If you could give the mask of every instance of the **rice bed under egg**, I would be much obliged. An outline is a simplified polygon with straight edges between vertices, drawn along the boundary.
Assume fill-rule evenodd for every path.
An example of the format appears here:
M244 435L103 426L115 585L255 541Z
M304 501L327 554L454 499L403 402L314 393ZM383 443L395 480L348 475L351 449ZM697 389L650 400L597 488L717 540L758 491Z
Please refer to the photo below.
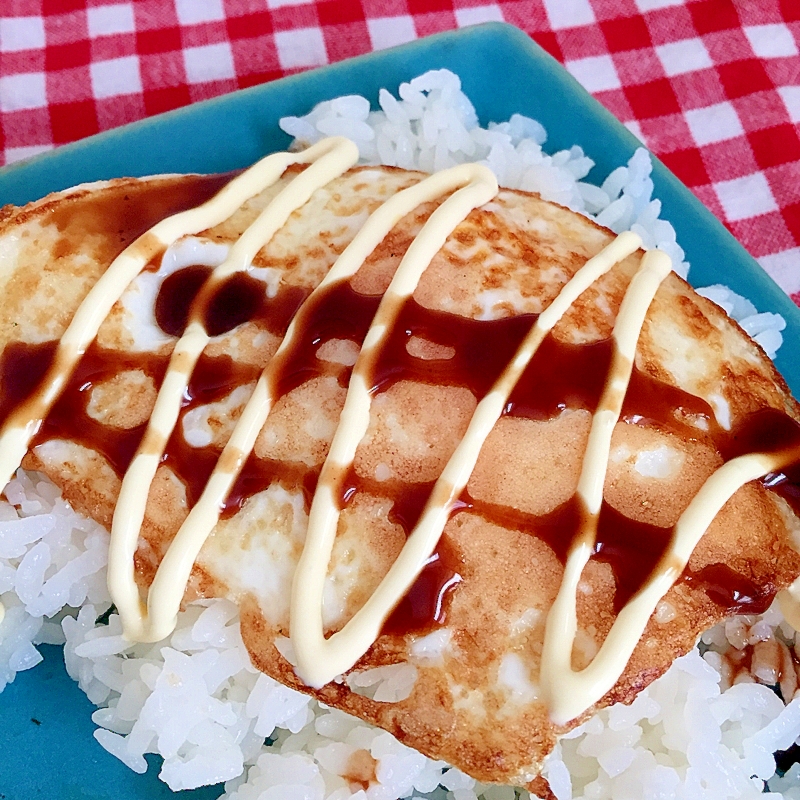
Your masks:
M19 672L41 661L36 644L63 644L67 670L98 709L93 716L96 740L136 772L146 771L145 752L163 756L161 777L174 791L226 781L224 797L234 800L389 800L430 794L460 800L509 800L529 794L509 787L483 786L458 771L409 749L389 735L281 685L252 667L240 636L236 606L225 600L201 601L186 607L172 636L156 645L126 643L105 586L108 535L100 526L73 513L50 481L20 470L0 506L0 599L7 610L0 626L0 690ZM770 686L779 682L787 702L796 693L795 634L774 606L762 617L738 617L704 635L700 648L680 659L629 706L612 706L564 737L544 769L557 798L761 798L768 780L769 797L800 798L800 764L778 778L773 753L790 747L800 736L800 699L785 704ZM652 199L649 155L642 149L598 187L583 181L593 164L578 146L548 156L542 149L547 134L539 123L519 115L483 130L455 75L438 70L399 87L399 100L382 89L379 112L371 112L365 98L347 97L320 104L307 117L282 120L282 126L301 146L340 133L357 142L363 161L433 171L467 161L483 161L495 171L502 186L532 191L594 218L615 231L634 229L647 245L666 249L681 275L689 270L670 224L660 219L660 201ZM700 291L726 309L772 357L781 343L782 318L758 311L746 300L719 286ZM414 676L406 669L381 668L351 679L351 688L390 703L409 690ZM752 672L735 668L744 652L752 656ZM658 458L641 469L659 470ZM425 645L436 649L435 634Z

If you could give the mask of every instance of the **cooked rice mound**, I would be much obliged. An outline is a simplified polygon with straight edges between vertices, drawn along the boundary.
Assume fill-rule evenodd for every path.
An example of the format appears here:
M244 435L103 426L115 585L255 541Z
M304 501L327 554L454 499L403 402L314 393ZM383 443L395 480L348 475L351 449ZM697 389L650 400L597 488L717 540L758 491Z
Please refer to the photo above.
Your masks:
M440 783L451 800L512 800L508 787L485 787L452 767L427 759L396 741L393 737L283 686L253 669L240 638L236 608L226 600L198 601L181 613L177 630L168 640L152 645L131 645L122 640L117 616L97 621L110 602L104 588L105 532L70 509L43 477L21 471L7 489L14 505L2 503L4 555L0 562L14 589L3 586L2 600L9 608L2 630L6 648L16 640L7 634L8 619L26 617L17 628L21 640L28 629L36 642L66 640L65 657L70 674L99 708L94 717L97 741L137 771L145 769L144 752L160 752L165 758L162 776L174 790L226 779L226 799L254 800L272 786L280 797L348 798L412 796ZM794 635L775 609L758 618L736 617L703 635L711 647L702 660L697 650L678 660L628 706L615 704L563 738L545 769L558 800L654 796L657 789L674 798L761 798L765 779L770 778L770 789L789 799L799 796L797 766L782 779L775 775L774 751L787 749L800 735L800 698L786 706L772 689L742 672L731 689L720 678L721 653L732 663L763 642L794 646ZM67 565L83 559L96 547L100 550L98 569L82 582L94 587L82 611L58 624L36 615L61 603L52 591ZM21 563L35 547L47 553L48 567L38 575ZM43 514L58 519L52 528L40 525L38 537L26 530L26 521ZM175 706L182 710L176 718L193 722L193 730L171 726ZM369 776L374 767L370 796L351 778ZM30 647L29 643L7 660L17 666ZM358 776L347 768L357 750ZM79 579L71 602L81 603ZM27 605L15 605L17 593L27 598ZM14 543L20 556L5 555Z

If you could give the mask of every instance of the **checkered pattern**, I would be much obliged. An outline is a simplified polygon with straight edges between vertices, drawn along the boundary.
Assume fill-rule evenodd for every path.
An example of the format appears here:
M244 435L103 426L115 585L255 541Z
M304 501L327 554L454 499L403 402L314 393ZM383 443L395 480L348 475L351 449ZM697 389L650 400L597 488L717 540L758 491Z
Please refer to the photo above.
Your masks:
M525 30L654 151L695 192L800 306L800 0L428 0L1 0L0 5L0 160L11 162L111 127L216 95L437 32L491 20L505 20Z

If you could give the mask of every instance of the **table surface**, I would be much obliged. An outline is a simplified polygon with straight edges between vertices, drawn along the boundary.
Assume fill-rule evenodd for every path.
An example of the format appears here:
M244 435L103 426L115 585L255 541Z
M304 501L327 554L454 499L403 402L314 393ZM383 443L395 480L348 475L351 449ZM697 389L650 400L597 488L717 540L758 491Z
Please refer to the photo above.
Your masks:
M492 20L503 20L521 28L558 60L687 184L799 306L800 297L800 0L451 0L2 0L0 7L0 164L20 160L103 130L235 90L435 33Z

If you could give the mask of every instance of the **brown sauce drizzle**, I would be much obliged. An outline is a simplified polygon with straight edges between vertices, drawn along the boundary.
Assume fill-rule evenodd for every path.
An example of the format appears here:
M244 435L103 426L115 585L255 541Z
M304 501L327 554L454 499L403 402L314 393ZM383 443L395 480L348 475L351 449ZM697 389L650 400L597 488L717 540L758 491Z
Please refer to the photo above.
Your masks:
M116 351L104 349L93 343L78 364L71 378L31 443L31 449L51 439L64 439L72 441L98 452L107 460L116 474L121 477L127 469L144 434L145 424L128 429L112 427L101 423L89 416L87 409L91 398L91 390L96 386L127 370L141 370L158 386L165 375L168 361L167 357L150 354L121 354Z
M400 600L384 623L380 633L387 635L403 635L409 632L424 634L445 623L451 594L462 580L461 572L462 562L446 539L441 539L407 594ZM402 527L407 537L417 524L433 489L434 482L395 485L390 489L378 486L376 482L365 480L351 466L342 481L338 507L343 510L357 494L363 492L388 497L393 503L388 515L389 521Z
M697 582L714 602L729 613L746 614L760 614L765 612L771 604L777 591L775 586L760 586L745 576L723 563L708 564L697 572L687 569L683 580L690 584Z
M393 505L388 518L393 523L401 526L407 534L414 529L420 518L434 486L434 481L429 483L405 484L392 494Z
M506 413L513 416L544 420L557 416L564 409L584 409L594 413L598 405L608 374L614 349L611 338L582 346L559 341L551 333L544 340L509 397Z
M764 486L783 498L793 509L796 515L800 518L800 465L785 467L781 472L771 473L762 480Z
M211 268L197 265L184 268L163 280L156 303L156 321L164 332L177 337L186 328L191 302L200 295L200 317L210 335L220 335L250 320L282 337L296 314L301 336L282 355L272 386L276 400L316 376L335 373L344 386L351 370L319 360L316 353L321 344L333 338L362 343L381 297L356 293L347 281L332 285L304 306L306 289L282 286L274 298L267 298L264 283L240 272L233 275L204 297L203 290ZM372 373L372 393L384 391L400 379L467 388L480 400L505 368L537 317L531 314L485 322L422 307L412 298L406 302ZM751 452L785 452L786 467L763 480L765 487L782 495L800 514L800 424L778 410L760 411L741 421L732 432L720 430L706 402L634 369L621 416L627 423L653 425L680 435L711 440L726 460ZM31 446L56 438L72 440L101 453L120 477L124 473L144 432L144 425L121 431L91 420L86 410L91 388L123 370L140 369L160 385L169 359L161 355L116 353L91 345ZM551 334L545 339L509 398L505 414L547 420L567 408L597 409L614 349L611 339L582 345L564 343ZM595 557L611 566L617 581L615 604L618 611L642 587L669 545L672 530L629 520L604 502L599 520ZM461 579L462 562L445 537L383 627L386 634L425 632L445 623L449 603ZM497 524L520 530L543 539L563 562L583 514L576 497L544 517L474 501L465 491L452 513L474 512ZM156 191L112 200L112 225L119 225L119 249L167 214L199 203L219 188L222 179L198 179L182 192L150 205L143 200L160 197ZM319 468L259 459L251 454L224 505L223 516L233 515L249 497L277 482L302 489L308 506L318 480ZM53 358L55 342L41 345L9 344L0 358L1 418L25 401ZM759 589L746 577L719 563L682 578L702 585L709 597L727 610L757 613L770 605L774 588ZM257 380L258 371L224 357L213 358L202 356L192 376L181 413L227 396L235 387ZM196 503L220 453L217 447L194 448L184 442L180 420L165 450L164 460L186 485L189 505ZM429 482L395 488L387 493L394 504L389 518L410 534L433 488ZM452 358L422 359L408 354L409 338L419 337L454 350ZM376 483L363 480L351 469L345 477L340 501L344 507L358 491L376 492ZM57 223L88 228L93 215L80 211L77 221ZM707 433L688 423L699 416L707 420Z
M602 505L598 523L597 542L595 548L595 558L610 565L617 583L614 599L615 612L619 612L642 587L668 548L671 540L672 529L632 520L619 512L604 501Z
M53 361L57 345L55 341L38 344L30 344L23 342L10 342L5 348L0 359L0 418L4 419L16 408L29 398L42 380Z
M216 464L222 449L211 446L198 448L190 445L186 442L182 434L182 426L178 425L168 441L162 461L162 464L170 468L182 481L186 488L186 499L190 508L196 504Z
M461 560L456 552L446 539L441 539L433 553L406 595L402 598L384 623L381 634L402 636L409 632L420 634L428 633L445 624L450 601L462 578L460 571L464 570Z
M611 566L617 585L614 602L616 613L637 593L669 546L671 529L634 521L626 517L604 501L599 516L594 558ZM578 497L574 496L549 513L537 516L515 509L475 500L466 490L461 496L458 511L472 511L502 527L520 531L536 537L547 544L561 562L565 563L574 535L581 527L585 512Z
M306 509L310 507L312 498L317 486L320 471L319 467L309 468L306 464L284 462L268 459L259 459L252 453L246 461L224 504L221 515L223 519L235 515L249 498L275 483L279 483L290 489L299 489L303 493Z
M232 174L189 176L179 181L173 181L156 179L139 183L110 184L100 198L79 192L67 197L49 212L48 220L56 226L61 234L58 251L52 254L56 257L78 251L85 246L88 237L93 237L97 250L93 255L100 262L109 263L132 242L162 220L176 213L196 207L212 197L232 178Z
M718 439L726 434L718 426L713 410L705 400L664 382L634 367L629 386L622 408L621 419L629 423L649 425L669 430L690 439L703 438L703 432L693 425L689 421L703 419L708 429L708 436Z
M318 294L312 302L303 307L298 316L299 335L294 345L284 352L272 389L276 399L282 397L309 380L320 375L328 374L329 368L317 358L317 351L324 342L333 339L349 340L361 346L380 302L380 296L360 294L353 290L348 281L333 284L326 290ZM342 375L343 381L349 378L350 371L346 370Z
M186 486L188 504L190 508L197 502L223 448L214 446L194 447L184 440L182 421L185 414L197 407L223 400L233 388L255 382L261 371L252 365L237 363L228 355L213 357L203 354L198 360L185 393L180 418L168 442L162 462L181 478Z
M423 308L412 299L407 302L387 345L375 366L373 384L376 390L384 390L399 378L467 387L480 399L500 374L536 318L532 315L494 321L470 320ZM745 419L731 432L723 431L716 423L711 407L703 400L634 368L621 417L631 424L649 424L690 438L710 438L727 460L746 453L786 451L800 457L800 425L781 411L765 410ZM563 342L551 334L545 338L509 398L504 414L545 420L568 408L595 411L606 381L613 352L612 340L577 345ZM604 501L598 520L594 557L610 565L616 580L615 609L618 613L643 586L669 547L673 529L630 520ZM498 524L526 531L544 540L563 563L584 514L577 496L547 515L536 517L514 510L476 502L464 491L457 511L471 510ZM776 587L757 588L748 578L721 564L709 566L696 575L686 574L685 580L698 580L714 603L737 613L762 613L774 599ZM427 625L407 611L402 615L408 624L404 632L429 630L442 604L431 600L431 575L423 572L406 597L416 596L421 608L427 608ZM407 486L395 501L399 508L413 507L413 513L397 515L407 534L414 527L433 485ZM412 335L455 349L455 357L445 360L420 360L408 355L405 345ZM778 482L782 493L800 495L800 465L783 472ZM460 579L456 568L436 559L436 586L454 587ZM360 489L351 469L344 499L349 499ZM689 422L700 418L706 421L707 434ZM400 633L396 618L383 632Z
M418 304L412 297L405 304L373 371L373 392L385 391L399 379L468 388L478 398L483 397L504 370L536 319L535 315L525 315L490 321L475 320L445 312L428 309ZM418 359L409 354L406 348L412 335L455 350L451 359Z
M738 423L726 436L717 437L718 448L726 461L741 455L753 452L784 454L786 458L796 462L800 461L797 454L800 447L800 423L778 410L770 408L757 411ZM795 463L794 475L800 464Z
M549 513L537 516L515 508L493 504L473 498L466 488L462 493L453 513L468 512L476 513L501 527L511 530L516 530L540 539L548 545L563 564L566 560L573 534L578 528L584 516L580 503L575 496Z
M236 273L222 283L201 310L204 326L210 336L219 336L246 322L253 321L261 322L270 332L282 336L300 306L308 295L308 291L297 287L286 287L274 298L267 298L265 283L242 273ZM169 275L163 280L156 299L155 314L157 325L168 335L179 337L183 334L189 321L190 307L203 288L213 269L204 265L190 265Z
M203 310L203 320L206 331L212 336L219 336L244 323L258 320L264 322L267 329L280 336L284 335L292 318L309 293L299 288L288 289L271 300L265 296L266 288L263 282L259 281L244 273L235 273L224 282L211 297Z
M224 399L230 392L232 388L257 380L260 370L253 365L236 363L230 356L225 355L213 357L203 354L198 360L184 395L183 408L187 410Z
M498 377L534 321L533 314L485 322L427 309L410 299L373 372L373 392L383 391L400 379L466 387L480 398ZM800 449L800 425L779 411L756 412L729 433L716 427L710 407L703 401L634 369L623 412L627 422L654 424L681 434L704 435L675 412L703 417L710 423L708 435L727 459L747 452ZM120 476L124 473L145 430L143 425L125 431L100 425L85 414L90 388L124 369L141 369L159 385L166 369L167 357L141 354L124 355L92 345L32 445L54 438L70 439L100 452ZM596 409L614 349L610 340L581 345L568 344L548 335L515 388L504 411L510 415L546 420L565 408ZM328 373L331 368L315 356L320 345L331 338L348 339L361 345L380 298L355 292L348 283L335 284L302 310L302 338L286 353L275 384L277 398L314 377ZM642 586L669 545L671 530L630 520L604 502L599 520L595 557L611 566L617 582L615 606L618 612ZM214 318L213 331L226 331L245 320L255 320L281 336L308 293L293 287L281 289L275 298L266 298L263 283L242 275L223 283L206 308L206 319ZM446 555L447 545L444 539L404 600L386 622L384 633L428 632L446 619L448 601L461 579L459 560ZM539 517L477 501L464 492L457 510L479 514L497 524L527 532L544 540L563 563L581 519L576 497L549 514ZM248 498L275 482L302 489L308 506L317 482L318 470L250 456L225 505L222 516L231 517ZM189 385L182 412L226 397L234 387L257 380L258 371L224 356L213 358L201 356ZM2 408L5 414L25 398L52 358L53 343L42 345L8 345L0 363L5 391ZM770 602L775 591L756 591L751 581L721 564L683 578L701 583L710 598L726 609L754 613ZM185 443L179 423L168 444L163 461L185 482L189 505L196 503L219 455L219 447L196 448ZM210 269L192 265L164 279L156 306L177 311L157 315L160 327L173 335L185 326L189 305ZM433 488L430 482L397 487L387 493L394 505L389 519L411 533ZM405 346L413 335L456 350L453 358L425 360L411 356ZM796 465L766 479L764 484L795 502L800 495L799 469ZM374 482L364 481L351 469L343 483L342 506L360 491L377 492ZM345 384L350 369L339 369L340 380Z
M170 336L179 337L184 333L189 320L189 313L191 304L212 272L212 268L204 265L190 265L169 275L163 280L158 293L155 306L155 318L160 329Z

